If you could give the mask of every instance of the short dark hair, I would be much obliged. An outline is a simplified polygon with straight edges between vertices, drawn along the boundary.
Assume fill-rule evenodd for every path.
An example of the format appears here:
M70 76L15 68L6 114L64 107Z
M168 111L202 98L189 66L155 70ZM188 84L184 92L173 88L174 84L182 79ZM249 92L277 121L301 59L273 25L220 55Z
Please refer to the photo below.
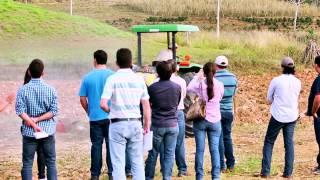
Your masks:
M122 48L117 51L116 56L117 60L116 61L117 65L121 68L131 68L132 66L132 54L130 50L131 49L126 48Z
M166 61L162 61L160 62L159 62L156 68L158 76L159 76L160 80L169 80L172 74L172 66L170 62Z
M177 64L175 60L171 59L170 60L166 60L171 64L172 69L172 73L175 73L177 70Z
M44 66L43 62L39 59L34 59L30 64L28 68L31 76L33 78L40 78L43 73L44 67Z
M318 64L316 65L320 66L320 56L316 56L314 62L314 64Z
M292 67L282 66L283 70L283 74L293 74L294 76L295 72L295 67Z
M96 60L97 64L106 64L107 62L108 56L106 52L102 50L98 50L94 52L94 59Z

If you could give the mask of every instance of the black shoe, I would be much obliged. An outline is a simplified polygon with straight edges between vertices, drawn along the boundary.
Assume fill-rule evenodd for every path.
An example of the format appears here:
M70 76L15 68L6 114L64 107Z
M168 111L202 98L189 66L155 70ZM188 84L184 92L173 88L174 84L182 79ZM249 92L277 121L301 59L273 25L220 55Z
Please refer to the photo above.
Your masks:
M190 176L190 174L186 171L179 171L177 176L179 177Z
M264 179L270 178L270 175L268 175L260 174L261 179L262 178L266 178Z
M316 167L312 170L313 174L320 175L320 167Z
M99 176L91 176L91 179L89 180L99 180Z
M282 177L288 179L292 179L292 175L282 175Z
M234 172L234 167L228 167L227 170L227 172L232 172L230 173Z

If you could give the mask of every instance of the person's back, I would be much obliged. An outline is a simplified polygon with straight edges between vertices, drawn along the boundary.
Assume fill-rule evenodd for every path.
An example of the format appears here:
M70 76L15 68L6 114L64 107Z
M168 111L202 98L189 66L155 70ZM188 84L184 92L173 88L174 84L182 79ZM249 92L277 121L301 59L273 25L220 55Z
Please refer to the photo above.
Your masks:
M289 57L282 58L281 64L282 72L283 74L277 77L272 80L269 86L267 97L268 102L271 104L271 119L270 119L265 137L263 149L263 154L261 172L261 177L265 178L270 176L271 166L271 161L273 148L277 137L282 129L283 134L285 153L285 164L283 173L282 177L285 178L291 179L293 171L294 163L294 132L296 124L299 114L298 104L299 96L301 89L301 85L300 81L295 76L295 67L293 59Z
M54 117L58 114L57 99L57 94L53 87L50 86L43 82L42 78L44 67L43 61L36 59L29 64L28 72L32 79L18 90L16 101L16 113L23 121L21 129L22 139L23 137L22 158L23 165L21 171L22 179L33 179L32 170L35 151L40 148L45 155L45 165L47 168L47 178L51 180L57 180L56 162L55 139L56 122Z
M171 179L172 173L172 169L174 161L175 151L176 144L179 131L178 122L178 107L181 97L181 86L175 83L170 80L172 73L172 63L167 61L162 61L157 64L157 74L159 75L160 81L153 84L148 89L150 97L150 101L152 109L152 119L153 141L153 148L149 152L146 162L145 170L146 172L145 177L149 180L154 178L154 172L158 154L160 153L160 161L163 179Z
M268 99L271 100L273 99L271 107L271 112L275 119L282 122L288 122L297 120L299 114L298 107L298 100L301 88L301 84L300 80L295 77L294 75L287 74L283 74L279 76L274 78L271 82L268 94Z
M114 75L110 76L108 82L113 82L114 87L115 91L112 92L110 112L110 119L117 118L141 118L140 109L140 104L141 98L144 92L143 90L146 85L145 84L143 78L137 75L130 69L119 69ZM120 103L112 103L116 101ZM109 89L105 89L106 91Z
M222 70L217 70L215 76L216 79L223 83L224 87L224 94L222 99L220 103L220 109L222 112L225 111L231 111L233 110L233 106L234 96L236 91L237 85L237 81L236 76L232 73L225 69L220 69Z
M165 81L160 81L153 84L148 88L148 92L149 92L152 111L152 122L154 126L163 127L171 127L176 126L177 122L177 108L181 98L181 89L179 85L169 80Z
M85 87L86 85L85 93L87 94L88 102L89 109L88 114L91 120L100 120L105 119L108 117L108 113L104 112L100 107L100 101L103 90L105 83L109 76L110 76L114 73L112 70L108 69L94 69L88 73L84 78L83 81Z
M25 113L32 117L38 117L44 114L49 111L56 113L57 109L56 103L53 107L52 102L57 103L57 98L55 89L41 80L42 79L31 79L30 82L21 87L18 91L17 106L17 113L20 113L20 109L24 109ZM55 133L55 129L56 121L52 119L47 119L49 120L42 121L38 123L38 126L49 135L53 135ZM33 132L32 127L24 125L22 127L22 135L25 135L33 137Z
M133 180L145 180L143 165L143 130L147 134L150 130L150 110L149 97L146 86L142 77L140 77L133 72L131 68L132 66L132 54L130 50L124 48L117 51L117 64L120 68L116 73L109 77L104 88L100 103L101 108L106 112L110 112L109 117L110 121L109 136L110 153L112 161L113 171L112 173L113 179L126 179L125 170L125 158L128 154L132 168ZM141 102L143 109L144 127L143 129L142 130L140 107ZM110 109L108 103L109 99L111 102Z
M102 50L96 50L93 55L93 61L94 69L85 75L82 81L79 93L80 98L80 102L83 108L86 112L89 117L90 131L90 137L92 145L91 148L91 179L94 180L98 179L101 173L102 163L102 147L104 140L106 144L106 150L107 154L106 161L107 159L108 172L109 178L111 178L112 170L112 165L110 156L108 135L110 122L108 118L109 114L103 110L100 106L100 101L101 97L106 81L114 72L108 69L107 68L107 64L108 56L106 52Z

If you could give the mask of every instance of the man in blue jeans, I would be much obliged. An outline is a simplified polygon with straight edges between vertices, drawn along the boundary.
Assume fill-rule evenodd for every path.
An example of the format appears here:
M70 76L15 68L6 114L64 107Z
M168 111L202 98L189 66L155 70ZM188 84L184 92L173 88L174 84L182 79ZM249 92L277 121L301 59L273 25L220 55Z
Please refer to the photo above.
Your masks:
M267 178L270 176L271 166L271 162L273 147L277 137L282 128L284 141L285 151L285 165L282 177L286 178L290 178L292 177L294 161L294 143L293 139L295 126L297 120L299 116L298 102L301 89L301 84L300 80L295 77L295 70L294 61L289 57L285 57L281 63L282 71L282 75L274 78L271 82L268 91L267 99L271 106L271 117L266 134L264 142L263 151L263 155L261 173L261 178Z
M84 76L80 89L79 94L80 98L80 102L83 108L86 112L89 117L90 121L90 137L92 145L91 148L91 180L98 180L101 173L102 163L102 149L103 141L105 141L107 154L106 159L108 170L109 179L112 179L112 165L110 157L109 144L108 134L109 130L109 122L108 118L109 114L103 111L100 107L100 98L102 94L104 86L106 81L114 72L107 68L107 53L102 50L98 50L93 54L94 60L93 59L94 69L90 72Z
M314 81L311 88L310 93L308 100L308 108L306 114L309 116L313 116L314 120L314 127L316 138L317 143L319 148L319 152L317 156L317 166L314 170L315 175L316 174L320 174L320 112L319 108L320 104L320 56L317 56L315 59L314 64L314 68L318 75Z
M126 178L125 170L126 158L126 148L128 153L133 177L133 180L144 180L145 178L144 174L143 151L143 133L148 133L150 130L150 107L148 91L143 79L134 73L131 68L132 66L132 54L130 50L125 48L117 50L116 62L120 69L107 80L101 97L100 106L106 112L110 112L109 116L110 122L109 136L110 152L113 170L112 175L115 180L125 180ZM140 108L140 104L142 104L144 122L143 124L144 128L142 128ZM111 106L107 105L109 100L111 101Z
M218 56L215 61L216 69L216 73L215 75L216 79L223 83L224 87L224 94L222 99L220 103L221 121L222 128L220 142L219 140L220 163L220 168L222 172L226 172L226 170L230 171L230 172L234 171L235 160L233 152L232 135L232 125L234 117L233 114L233 104L234 96L236 92L237 84L237 80L235 75L227 70L228 64L228 59L224 56ZM224 161L226 157L226 162ZM227 169L225 168L227 164Z
M55 89L44 82L41 77L42 77L44 69L44 65L42 61L37 58L30 63L28 72L32 78L29 83L22 86L18 91L16 101L16 113L23 121L21 128L21 132L23 139L23 166L21 171L22 179L25 180L33 180L32 170L35 152L39 146L42 148L45 160L45 164L47 168L47 180L56 180L57 178L56 162L55 139L56 122L54 118L58 112L57 103L57 95ZM43 132L49 136L36 139L35 132Z
M177 138L179 132L177 112L178 107L181 97L181 88L179 84L177 84L170 80L172 73L172 63L167 61L163 61L159 62L156 68L160 80L151 85L148 89L152 111L152 120L153 142L153 149L149 151L148 157L146 161L145 174L147 180L150 180L154 178L154 172L158 154L160 153L163 159L160 161L163 179L164 180L170 180L172 175Z

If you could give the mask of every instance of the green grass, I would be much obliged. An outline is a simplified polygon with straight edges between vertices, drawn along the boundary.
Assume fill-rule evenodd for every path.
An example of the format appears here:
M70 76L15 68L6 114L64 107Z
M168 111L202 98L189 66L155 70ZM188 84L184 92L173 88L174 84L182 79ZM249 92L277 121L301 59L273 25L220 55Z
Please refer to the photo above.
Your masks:
M34 36L41 37L60 36L75 35L98 36L127 37L131 35L126 32L118 30L118 29L107 24L99 21L84 17L78 16L71 16L65 13L61 13L47 10L42 8L31 5L27 5L22 3L14 2L11 0L2 0L0 3L0 37L3 38L31 37Z

